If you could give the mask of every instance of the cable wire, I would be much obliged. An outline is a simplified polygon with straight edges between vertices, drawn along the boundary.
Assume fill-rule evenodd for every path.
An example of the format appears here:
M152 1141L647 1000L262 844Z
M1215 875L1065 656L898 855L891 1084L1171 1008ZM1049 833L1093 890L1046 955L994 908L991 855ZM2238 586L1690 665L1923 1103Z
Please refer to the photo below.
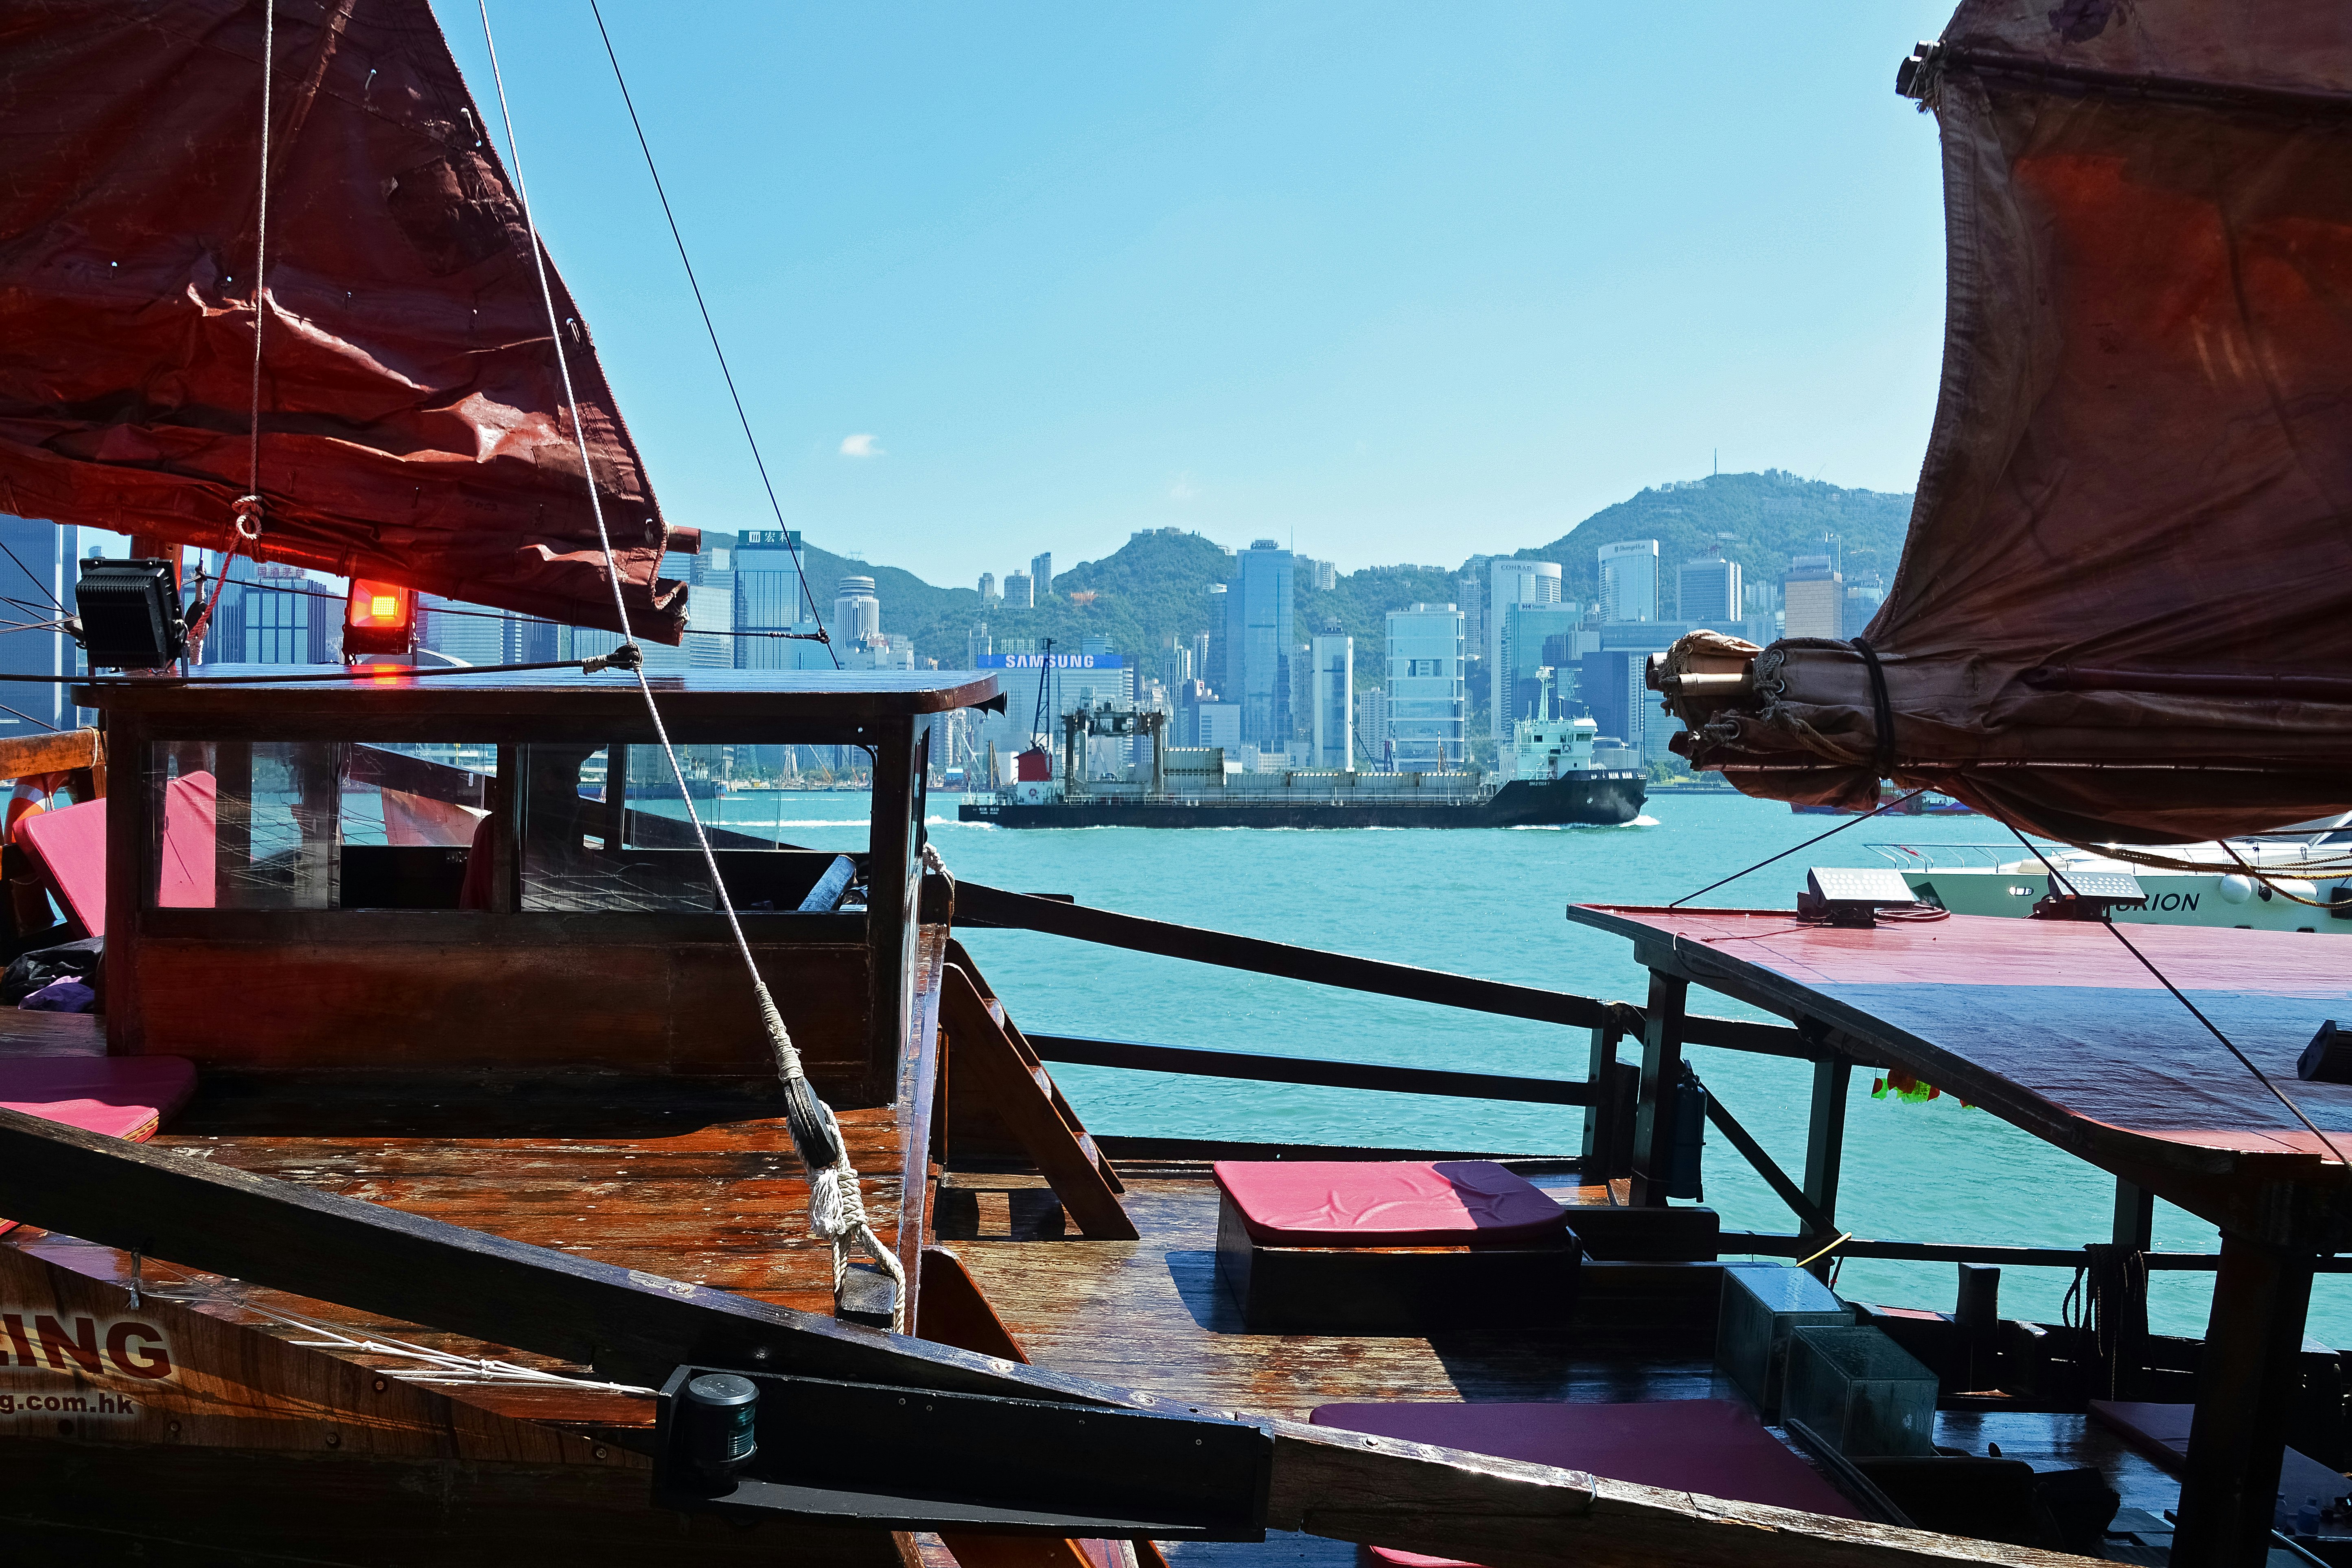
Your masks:
M1852 817L1815 837L1784 850L1694 892L1675 900L1667 908L1677 908L1690 900L1716 889L1822 841L1862 822L1898 807L1926 792L1924 785L1866 814Z
M652 154L596 0L590 0L591 10L611 62L618 86L699 311L779 528L783 534L813 620L819 627L814 640L824 642L836 669L842 668L840 657L825 632L793 531L786 526L778 500L714 324Z
M2348 1178L2352 1178L2352 1163L2332 1139L2233 1042L2122 931L2118 924L2110 918L2099 921L2161 985L2193 1016L2257 1080L2333 1153ZM2035 858L2040 859L2050 878L2063 887L2069 897L2081 896L2044 853L2032 845L2013 824L2001 817L2003 823Z
M640 655L629 666L636 678L652 727L679 790L680 798L767 1029L786 1097L787 1125L809 1178L812 1228L833 1244L836 1294L845 1268L845 1239L856 1239L894 1281L893 1330L904 1332L909 1291L903 1266L881 1242L864 1212L857 1180L832 1112L807 1082L796 1050L762 979L693 800L680 760L669 738ZM478 0L487 50L508 139L513 183L530 241L564 394L589 489L590 500L625 647L635 646L572 378L545 260L529 201L512 117L491 33L487 0Z

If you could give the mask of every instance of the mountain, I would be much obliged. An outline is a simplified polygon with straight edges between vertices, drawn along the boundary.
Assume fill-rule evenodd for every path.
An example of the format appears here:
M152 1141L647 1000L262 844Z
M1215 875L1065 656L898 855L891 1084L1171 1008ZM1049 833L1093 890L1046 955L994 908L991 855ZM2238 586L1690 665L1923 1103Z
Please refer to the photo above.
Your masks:
M1712 545L1741 565L1744 578L1750 584L1780 582L1792 556L1822 553L1825 531L1842 537L1844 574L1850 581L1873 570L1891 581L1909 520L1911 495L1848 489L1776 470L1723 475L1660 485L1595 513L1548 545L1516 552L1516 558L1556 562L1563 566L1563 597L1590 605L1597 596L1599 547L1629 540L1657 539L1661 546L1661 592L1667 618L1674 617L1678 566Z
M1113 554L1064 570L1034 608L982 607L977 589L939 587L909 573L806 545L803 552L810 584L828 620L839 578L857 574L874 578L887 631L912 638L918 656L951 668L964 660L971 627L984 618L996 641L1054 639L1057 647L1076 652L1087 637L1100 637L1148 668L1169 637L1189 639L1208 626L1210 585L1228 580L1231 552L1210 539L1171 528L1139 531ZM1589 604L1598 595L1598 549L1620 541L1655 538L1661 545L1663 609L1673 618L1679 563L1714 545L1740 564L1749 584L1778 583L1793 556L1822 552L1824 533L1839 534L1848 579L1874 571L1891 579L1909 518L1911 496L1841 488L1775 469L1668 482L1601 510L1546 545L1517 551L1517 558L1559 562L1566 599ZM1318 589L1302 568L1294 602L1296 634L1302 642L1333 622L1356 639L1360 686L1378 682L1386 611L1415 602L1460 603L1474 558L1459 568L1423 565L1374 566L1338 575L1331 589Z

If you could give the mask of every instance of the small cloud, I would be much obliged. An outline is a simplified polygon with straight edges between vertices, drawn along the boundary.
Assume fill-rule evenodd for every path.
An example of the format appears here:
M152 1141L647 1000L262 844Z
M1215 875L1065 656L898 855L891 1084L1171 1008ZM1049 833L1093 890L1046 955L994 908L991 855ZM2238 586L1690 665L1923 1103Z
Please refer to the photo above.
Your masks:
M871 433L858 433L844 437L838 449L841 456L853 458L869 458L886 455L886 451L877 445L878 437Z
M1169 492L1171 499L1180 501L1187 501L1196 498L1200 492L1188 472L1177 476L1171 482Z

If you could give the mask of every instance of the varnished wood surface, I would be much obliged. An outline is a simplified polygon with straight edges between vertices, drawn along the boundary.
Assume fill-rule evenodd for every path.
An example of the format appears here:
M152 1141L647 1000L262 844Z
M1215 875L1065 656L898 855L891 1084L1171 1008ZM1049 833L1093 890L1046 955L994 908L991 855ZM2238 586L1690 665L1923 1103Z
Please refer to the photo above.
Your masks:
M81 1055L101 1056L107 1053L102 1020L94 1015L50 1013L0 1006L0 1058L27 1056Z

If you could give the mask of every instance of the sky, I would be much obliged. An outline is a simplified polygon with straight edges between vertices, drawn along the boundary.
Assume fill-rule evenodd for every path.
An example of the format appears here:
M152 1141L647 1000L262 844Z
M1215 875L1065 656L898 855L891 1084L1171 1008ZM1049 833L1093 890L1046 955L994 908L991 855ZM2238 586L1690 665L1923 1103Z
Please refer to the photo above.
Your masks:
M1933 413L1943 312L1941 193L1935 124L1891 91L1896 62L1948 19L1950 1L1795 5L1546 4L801 5L599 0L789 524L824 547L961 585L1051 550L1059 567L1114 552L1135 530L1179 525L1232 545L1270 536L1348 569L1528 548L1645 486L1708 473L1780 468L1850 488L1911 489ZM775 526L584 0L493 0L490 10L536 219L583 310L670 521L723 531ZM475 5L434 4L491 125L497 104Z

